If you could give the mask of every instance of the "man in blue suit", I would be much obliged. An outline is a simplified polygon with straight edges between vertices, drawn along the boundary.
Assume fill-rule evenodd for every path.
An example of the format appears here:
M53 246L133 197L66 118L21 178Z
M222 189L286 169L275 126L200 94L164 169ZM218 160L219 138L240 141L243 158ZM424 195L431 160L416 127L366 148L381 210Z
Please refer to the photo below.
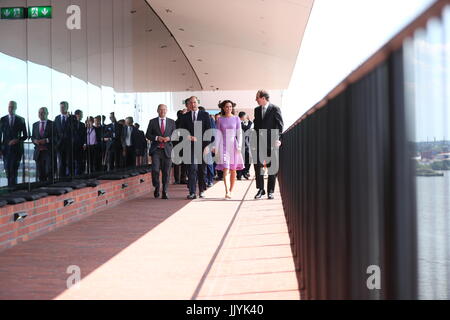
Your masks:
M59 177L63 178L74 173L73 158L73 136L74 122L73 117L68 112L69 105L67 101L60 102L60 110L61 114L55 117L54 122L54 145L58 161L58 165Z
M199 197L204 199L204 192L206 189L206 184L205 180L206 174L206 164L203 158L203 153L205 152L205 148L209 145L210 141L203 141L203 136L206 131L211 128L210 118L208 113L198 109L198 101L197 97L193 96L188 100L188 106L190 111L182 116L182 121L181 128L189 131L190 135L188 138L191 142L191 158L190 164L187 165L188 180L189 194L186 199L196 199L196 188L197 182L199 187ZM200 127L202 136L195 136L194 128L197 124ZM202 151L202 154L195 155L195 151L199 146Z
M23 142L28 139L28 135L24 118L21 117L15 114L17 109L17 103L14 101L10 101L8 107L8 114L0 119L0 140L1 150L0 155L3 155L4 162L4 166L6 173L9 187L13 186L17 184L17 175L20 162L24 153L24 146Z

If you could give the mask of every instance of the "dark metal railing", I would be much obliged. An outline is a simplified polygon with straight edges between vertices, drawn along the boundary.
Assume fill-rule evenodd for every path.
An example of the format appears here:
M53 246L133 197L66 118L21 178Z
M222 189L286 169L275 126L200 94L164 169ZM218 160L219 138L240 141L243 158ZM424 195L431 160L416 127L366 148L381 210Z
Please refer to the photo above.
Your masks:
M443 8L450 1L438 1L346 79L322 101L311 109L283 134L283 143L280 149L280 165L279 178L283 204L288 224L296 266L299 272L299 283L306 299L417 299L417 240L415 186L415 165L412 160L409 145L407 113L405 99L404 58L402 44L416 29L424 26L431 17L439 15Z

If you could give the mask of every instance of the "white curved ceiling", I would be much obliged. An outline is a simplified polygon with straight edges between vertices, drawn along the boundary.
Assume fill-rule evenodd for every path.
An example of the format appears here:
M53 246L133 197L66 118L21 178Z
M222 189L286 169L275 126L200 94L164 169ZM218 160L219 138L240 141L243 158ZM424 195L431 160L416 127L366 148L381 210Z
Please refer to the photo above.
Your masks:
M275 89L287 89L293 71L303 36L313 4L313 0L158 0L146 0L151 7L167 27L191 65L199 81L190 85L191 89L198 89L198 84L202 90L255 90L260 88Z

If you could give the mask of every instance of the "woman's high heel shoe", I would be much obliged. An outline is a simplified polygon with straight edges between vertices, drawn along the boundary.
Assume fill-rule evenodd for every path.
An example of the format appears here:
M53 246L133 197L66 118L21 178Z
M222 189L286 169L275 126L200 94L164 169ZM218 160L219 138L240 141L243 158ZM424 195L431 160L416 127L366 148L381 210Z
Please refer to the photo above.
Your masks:
M226 200L231 199L231 194L227 192L225 196L225 198Z

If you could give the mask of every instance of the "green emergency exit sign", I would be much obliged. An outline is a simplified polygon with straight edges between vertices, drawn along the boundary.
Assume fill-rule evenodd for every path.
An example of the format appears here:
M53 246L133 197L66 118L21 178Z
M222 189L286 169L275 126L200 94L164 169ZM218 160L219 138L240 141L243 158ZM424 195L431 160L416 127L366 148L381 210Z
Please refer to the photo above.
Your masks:
M52 7L50 6L37 6L35 7L28 7L28 18L31 19L40 19L51 18L52 16Z
M27 8L19 7L13 7L11 8L1 8L1 19L25 19L26 17L26 13L25 9Z

